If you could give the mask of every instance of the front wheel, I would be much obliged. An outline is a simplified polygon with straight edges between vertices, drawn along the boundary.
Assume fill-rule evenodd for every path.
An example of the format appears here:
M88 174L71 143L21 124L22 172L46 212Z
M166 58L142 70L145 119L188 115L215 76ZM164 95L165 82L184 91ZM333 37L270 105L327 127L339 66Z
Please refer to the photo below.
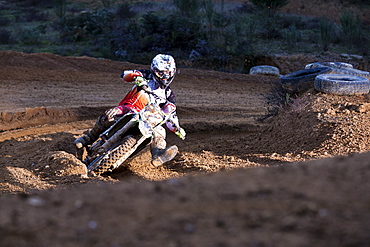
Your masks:
M135 145L137 141L132 135L128 135L130 136L126 136L120 145L111 150L95 159L88 167L88 172L94 172L94 174L99 175L117 168L136 150L132 150L132 149Z

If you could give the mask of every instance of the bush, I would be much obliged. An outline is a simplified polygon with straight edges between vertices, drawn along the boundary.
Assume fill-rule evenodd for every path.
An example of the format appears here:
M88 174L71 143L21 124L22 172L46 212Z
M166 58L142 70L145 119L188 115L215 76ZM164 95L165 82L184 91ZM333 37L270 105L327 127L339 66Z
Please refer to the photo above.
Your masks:
M110 38L112 29L113 31L113 26L115 18L113 13L105 9L101 9L93 12L85 12L78 15L72 16L66 16L60 24L60 36L63 42L74 42L92 40L99 38L99 35L105 35Z
M344 12L340 17L340 21L342 29L342 33L343 41L347 44L352 44L354 45L359 42L363 38L362 29L362 24L360 20L358 13L355 17L351 12Z
M194 17L190 18L180 17L176 15L169 15L166 19L165 25L163 30L164 40L167 40L169 43L169 48L178 48L189 51L196 44L198 39L204 38L204 34L201 30L202 25L199 19Z
M39 10L34 8L31 8L27 10L27 14L26 14L25 18L27 22L37 21L41 21L43 22L48 21L49 17L49 14L46 12L39 12Z
M370 0L341 0L341 2L346 2L354 4L359 4L370 5Z
M277 25L276 18L274 17L267 17L262 23L264 24L265 36L264 36L265 38L270 40L274 39L278 39L282 37L280 30ZM294 28L293 32L294 31L296 30L296 26L294 22L293 24L288 27L288 29L292 29L293 26Z
M201 9L202 4L201 0L173 0L173 2L175 6L181 14L181 16L190 17L197 17Z
M0 44L10 44L12 39L11 33L9 31L5 30L0 30Z
M297 43L301 40L301 34L299 30L297 29L295 25L292 25L292 26L285 30L285 35L284 33L285 40L288 46L291 47L296 47Z
M335 40L337 35L336 34L335 27L334 23L330 21L325 19L321 19L319 23L320 25L320 41L322 45L323 51L328 51L329 47L330 44Z
M103 4L104 8L109 8L113 5L115 5L113 4L117 1L115 0L101 0L102 4Z
M20 41L24 44L28 45L32 45L39 44L40 42L40 37L41 39L40 32L36 30L38 29L27 28L29 29L21 29L19 35Z
M131 5L127 3L121 3L123 4L119 4L116 8L115 14L116 14L118 21L119 19L123 20L126 20L135 16L136 14L135 12L131 10Z
M44 6L48 7L52 6L53 2L54 1L46 0L16 0L18 1L14 0L10 2L17 2L20 7L37 7L41 6L46 7Z
M287 0L250 0L256 7L262 10L267 12L270 16L273 15L275 15L276 11L281 8L288 4L290 2Z
M171 13L165 16L159 15L152 11L150 11L140 17L137 22L129 21L123 21L118 24L114 30L112 42L112 50L118 56L129 60L133 62L139 62L137 59L147 58L147 56L142 56L138 54L153 54L161 52L169 52L175 50L180 53L189 55L196 45L199 39L205 39L206 34L202 29L202 25L199 18L188 18L176 15Z
M67 6L67 1L65 0L54 0L55 2L54 10L56 15L59 19L62 22L64 19L66 14Z
M8 18L4 17L0 17L0 26L8 26L11 22L12 21Z

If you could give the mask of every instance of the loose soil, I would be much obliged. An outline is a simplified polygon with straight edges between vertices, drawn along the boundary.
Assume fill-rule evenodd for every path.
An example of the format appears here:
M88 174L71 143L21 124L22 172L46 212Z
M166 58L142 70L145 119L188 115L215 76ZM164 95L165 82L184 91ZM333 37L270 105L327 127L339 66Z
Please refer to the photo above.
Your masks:
M181 125L187 130L187 138L183 141L168 132L168 143L177 145L180 151L173 161L157 169L150 165L150 157L148 149L116 171L102 176L86 177L86 167L75 156L73 140L92 127L97 117L107 109L116 105L132 86L118 79L122 70L145 68L149 66L85 57L65 57L49 54L30 54L0 51L0 86L2 94L0 107L0 246L257 246L370 246L370 162L370 95L354 96L342 96L319 93L313 89L288 99L282 90L277 76L241 74L181 68L172 85L177 97L178 113ZM298 58L293 64L303 69L306 63L318 61L305 55L305 61Z

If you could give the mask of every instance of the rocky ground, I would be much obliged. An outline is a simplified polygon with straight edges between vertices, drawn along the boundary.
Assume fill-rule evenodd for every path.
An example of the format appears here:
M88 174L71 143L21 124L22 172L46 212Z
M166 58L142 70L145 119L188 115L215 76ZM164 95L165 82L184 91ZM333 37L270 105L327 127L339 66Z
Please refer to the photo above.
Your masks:
M172 86L177 96L179 119L188 134L184 142L168 132L168 143L178 145L180 152L173 161L160 168L151 167L147 150L114 173L99 177L84 177L85 166L74 156L73 140L93 125L97 117L106 109L116 105L132 85L120 81L119 76L123 69L145 68L149 66L85 57L64 57L48 54L29 54L1 51L0 56L0 86L2 94L0 105L0 246L370 246L369 149L370 137L370 95L342 96L320 93L312 89L298 96L288 98L281 89L278 76L237 74L181 68ZM305 56L288 63L280 57L285 71L303 69L306 64L323 58ZM339 57L324 58L339 61Z

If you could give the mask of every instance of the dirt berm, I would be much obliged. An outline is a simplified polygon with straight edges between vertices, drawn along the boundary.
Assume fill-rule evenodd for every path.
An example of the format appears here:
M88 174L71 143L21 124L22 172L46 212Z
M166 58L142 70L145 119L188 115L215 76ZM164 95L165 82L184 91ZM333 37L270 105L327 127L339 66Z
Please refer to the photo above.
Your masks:
M2 94L0 107L0 246L178 246L248 246L252 247L279 246L334 246L370 246L370 142L370 95L354 96L341 96L319 93L313 89L280 105L279 100L284 95L279 87L279 78L275 76L238 74L182 68L171 86L177 96L178 113L181 125L187 130L187 138L183 141L168 132L168 143L178 145L180 151L173 161L159 168L150 167L148 150L117 171L102 177L87 177L82 175L87 169L74 156L73 140L91 127L104 110L117 104L132 86L119 80L121 70L143 68L149 66L85 57L64 57L48 54L30 54L0 51L0 86ZM304 68L305 64L321 59L306 56L305 60L291 62L294 66Z

